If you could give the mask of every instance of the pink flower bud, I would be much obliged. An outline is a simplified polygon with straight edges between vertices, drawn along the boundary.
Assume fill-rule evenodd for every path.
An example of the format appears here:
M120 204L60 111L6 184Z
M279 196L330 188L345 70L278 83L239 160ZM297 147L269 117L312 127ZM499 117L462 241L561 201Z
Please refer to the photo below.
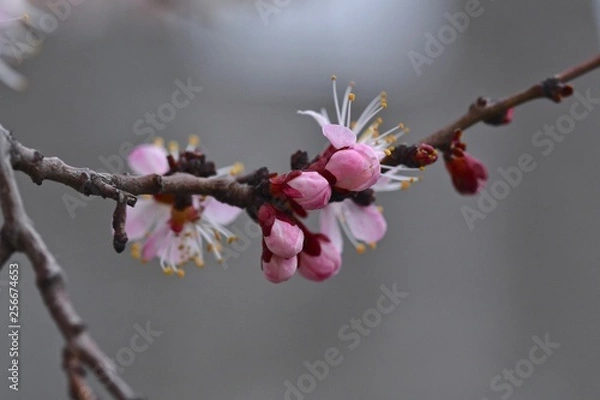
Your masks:
M280 283L289 280L296 272L298 264L298 258L295 256L291 258L283 258L275 255L271 255L269 261L262 260L262 267L263 273L267 280L274 283Z
M311 255L304 251L299 254L299 265L298 269L299 273L307 279L318 282L328 279L337 274L340 270L342 261L340 252L329 239L322 235L318 235L318 241L320 248L316 255Z
M262 229L265 243L268 249L277 256L285 258L290 258L295 256L302 250L304 239L304 235L302 231L294 222L291 218L281 212L277 212L274 207L269 204L265 204L259 208L258 216L259 222Z
M328 181L318 172L310 171L308 172L300 172L300 174L286 182L287 186L283 188L283 193L292 199L306 210L310 210L321 209L327 205L331 196L331 187Z
M378 157L370 146L358 143L348 148L340 149L334 153L326 164L325 169L329 172L336 178L335 187L351 191L361 191L367 189L377 182L381 174L381 169Z

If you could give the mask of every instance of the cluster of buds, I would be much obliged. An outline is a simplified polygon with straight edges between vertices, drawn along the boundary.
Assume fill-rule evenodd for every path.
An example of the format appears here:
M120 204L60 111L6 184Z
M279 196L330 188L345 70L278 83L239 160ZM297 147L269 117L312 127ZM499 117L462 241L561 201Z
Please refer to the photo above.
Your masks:
M369 247L374 248L388 228L380 208L374 204L376 192L406 189L420 178L404 174L419 171L438 159L434 148L425 144L410 146L395 143L409 130L402 124L380 133L381 119L374 117L387 106L387 95L383 92L371 102L355 122L351 118L351 107L356 97L351 83L347 89L340 107L333 78L335 104L338 123L332 123L325 112L298 111L314 118L319 123L323 135L329 142L321 153L309 162L308 154L299 151L292 156L292 170L285 174L270 174L264 168L252 178L237 178L255 188L256 203L246 211L260 225L262 232L261 268L266 279L275 283L287 281L297 273L311 281L322 281L337 275L342 265L343 232L359 254ZM209 196L177 195L157 195L139 200L135 209L129 210L125 233L134 241L133 254L144 261L157 257L165 273L183 276L182 265L191 259L200 266L204 265L202 248L203 242L218 261L222 261L222 238L230 242L236 239L226 228L242 211L238 208L226 205ZM135 173L167 175L185 173L200 177L235 175L242 169L238 166L217 169L198 149L198 139L193 137L185 151L180 151L174 143L166 150L162 143L138 146L129 157L130 166ZM319 210L320 232L311 232L303 222L309 212Z

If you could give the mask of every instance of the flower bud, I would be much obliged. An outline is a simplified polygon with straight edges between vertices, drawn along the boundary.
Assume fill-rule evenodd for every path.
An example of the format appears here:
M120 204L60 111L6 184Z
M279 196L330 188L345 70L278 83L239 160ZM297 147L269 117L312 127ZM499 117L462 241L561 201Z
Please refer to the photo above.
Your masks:
M457 191L461 194L466 195L473 195L478 193L485 185L488 178L487 169L483 163L466 152L466 144L461 141L462 132L458 129L454 134L453 139L448 150L444 155L444 159L446 167L451 176L452 182Z
M262 267L263 273L267 280L274 283L280 283L289 280L296 272L298 264L298 260L296 256L289 258L284 258L271 254L268 261L262 259Z
M381 168L378 157L373 150L369 146L362 144L356 144L351 147L339 150L334 153L326 164L325 169L336 178L335 187L351 191L361 191L367 189L377 182L381 174Z
M462 152L462 156L453 156L446 158L445 163L447 169L451 176L452 182L457 191L461 194L466 195L473 195L478 193L485 185L488 178L487 169L483 163L466 152Z
M311 255L304 251L299 254L299 263L298 272L304 277L309 280L319 282L330 278L338 273L341 267L342 260L340 251L338 250L328 238L322 235L318 235L318 243L320 247L316 255Z
M306 210L313 210L325 207L329 202L331 195L331 187L328 181L318 172L310 171L308 172L302 172L286 182L286 186L283 188L283 192Z
M292 219L283 213L279 212L270 204L265 204L258 210L258 216L259 224L262 228L265 244L270 251L277 256L285 258L290 258L295 256L301 251L304 240L304 235L301 229L295 223Z

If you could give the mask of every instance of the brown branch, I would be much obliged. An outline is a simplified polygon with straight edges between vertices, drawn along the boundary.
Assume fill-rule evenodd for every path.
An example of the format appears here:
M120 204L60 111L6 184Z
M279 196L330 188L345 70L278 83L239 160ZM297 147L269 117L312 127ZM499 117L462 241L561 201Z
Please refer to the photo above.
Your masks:
M550 98L556 102L560 101L560 90L564 90L564 84L600 67L600 54L578 65L568 69L558 74L553 77L524 90L500 100L492 102L487 101L483 98L479 98L471 105L466 113L453 122L435 132L421 141L422 142L433 146L443 151L447 149L453 137L455 131L460 130L465 130L478 123L489 119L506 112L509 109L539 98ZM568 92L562 95L568 95Z
M69 387L69 394L72 400L94 400L98 399L91 388L87 383L85 378L86 372L77 356L76 352L66 346L63 352L63 368L67 374Z
M7 131L3 130L0 134L9 138L11 145L11 159L13 168L28 174L35 183L40 184L45 180L52 181L66 185L87 196L94 195L112 199L119 202L121 195L125 196L126 203L130 206L134 206L136 201L135 195L152 194L187 194L210 195L222 202L242 208L246 208L254 205L254 199L252 187L232 179L222 178L201 178L188 174L176 174L169 176L161 176L153 174L141 176L122 174L99 173L88 168L80 168L71 166L56 157L44 157L39 151L26 147L14 139Z
M27 215L15 181L11 163L10 153L15 149L14 144L1 126L4 134L0 134L0 201L4 218L0 246L0 260L5 261L14 250L25 253L32 264L36 277L36 282L44 302L65 340L68 348L78 360L94 371L101 382L116 399L123 400L139 399L128 385L117 375L115 366L99 348L87 331L84 322L75 310L67 292L63 270L49 251Z

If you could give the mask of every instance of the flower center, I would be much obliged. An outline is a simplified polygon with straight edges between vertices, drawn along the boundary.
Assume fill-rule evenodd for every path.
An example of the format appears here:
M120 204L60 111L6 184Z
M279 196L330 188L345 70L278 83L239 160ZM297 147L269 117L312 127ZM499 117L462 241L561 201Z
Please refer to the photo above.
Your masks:
M169 222L171 229L176 233L180 233L183 229L186 222L192 222L197 221L200 217L199 213L193 206L189 206L182 210L179 210L174 207L171 208L171 218Z

